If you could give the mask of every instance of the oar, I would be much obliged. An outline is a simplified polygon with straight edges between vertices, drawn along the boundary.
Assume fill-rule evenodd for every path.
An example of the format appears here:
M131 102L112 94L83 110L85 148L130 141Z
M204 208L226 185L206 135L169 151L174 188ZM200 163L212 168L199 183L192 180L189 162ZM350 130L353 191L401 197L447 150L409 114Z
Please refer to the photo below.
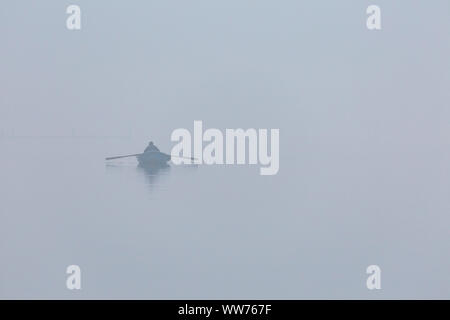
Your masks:
M106 160L110 160L124 158L129 157L133 157L145 154L143 153L141 153L139 154L126 155L120 156L108 157L104 159ZM165 154L161 152L155 151L149 151L144 153L161 153L168 156L173 157L184 159L187 159L192 161L196 161L198 159L191 157L173 156Z
M119 156L109 157L105 158L105 160L110 160L122 158L131 157L142 155L142 153L138 154L134 154L130 155Z
M167 155L169 156L172 158L174 158L187 159L192 161L196 161L197 159L193 157L187 157L177 156ZM164 154L166 155L168 154Z

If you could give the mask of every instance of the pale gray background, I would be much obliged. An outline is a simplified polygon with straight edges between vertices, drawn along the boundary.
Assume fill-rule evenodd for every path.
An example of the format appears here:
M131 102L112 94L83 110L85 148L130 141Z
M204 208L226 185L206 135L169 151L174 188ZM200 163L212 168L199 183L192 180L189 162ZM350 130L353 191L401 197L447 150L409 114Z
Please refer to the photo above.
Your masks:
M449 216L450 208L450 61L450 4L449 0L296 1L196 1L7 1L0 8L0 298L435 298L450 298ZM171 149L170 133L181 126L192 130L193 120L203 120L206 128L280 128L281 142L280 170L278 176L259 176L257 166L175 168L155 179L138 170L130 159L105 167L104 156L140 152L151 138L166 153ZM75 292L65 289L66 266L77 263L82 269L82 291ZM365 8L372 3L382 6L382 32L367 31ZM82 6L82 31L67 31L65 8L70 4ZM366 266L377 263L382 269L382 291L366 290Z

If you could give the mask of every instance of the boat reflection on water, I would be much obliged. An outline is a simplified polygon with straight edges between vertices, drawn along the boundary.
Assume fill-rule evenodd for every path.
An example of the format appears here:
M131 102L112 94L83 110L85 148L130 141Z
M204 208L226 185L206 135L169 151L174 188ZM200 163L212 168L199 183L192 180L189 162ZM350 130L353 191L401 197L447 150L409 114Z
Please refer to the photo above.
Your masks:
M198 168L197 164L189 165L182 165L166 164L137 164L134 162L120 162L112 164L106 164L107 171L116 176L116 181L123 179L130 181L135 180L135 182L139 181L141 185L147 186L152 194L158 190L166 190L171 188L171 180L175 181L183 176L195 174ZM173 176L172 179L168 177Z
M158 185L161 176L165 176L169 175L171 168L172 167L168 164L162 163L156 163L152 164L138 164L137 169L140 172L145 176L147 181L150 186L154 186Z
M108 157L104 159L108 161L129 158L135 158L138 163L137 170L145 175L148 183L151 187L152 190L154 186L158 185L158 189L161 186L159 181L161 176L166 176L170 173L171 166L167 163L171 161L172 157L170 154L163 153L156 147L151 140L146 149L142 153ZM191 161L195 161L195 159L191 157L186 157L176 156L174 157L187 159ZM197 167L197 165L188 165L184 167ZM108 164L112 164L109 161Z

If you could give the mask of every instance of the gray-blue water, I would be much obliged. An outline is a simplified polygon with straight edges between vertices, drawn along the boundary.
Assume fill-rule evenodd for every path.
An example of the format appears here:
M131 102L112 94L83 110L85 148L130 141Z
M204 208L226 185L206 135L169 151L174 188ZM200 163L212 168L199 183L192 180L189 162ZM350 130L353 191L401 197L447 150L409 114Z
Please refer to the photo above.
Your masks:
M436 154L419 159L395 153L374 165L369 155L338 148L330 150L305 145L305 155L295 160L281 157L282 169L276 177L259 176L257 167L210 166L186 167L173 166L156 174L138 168L133 160L119 160L106 164L103 158L115 150L126 150L134 139L78 138L11 138L0 140L1 160L1 292L2 298L331 298L448 297L448 207L447 186L441 183L450 173L440 169L445 159L435 159L435 166L423 166L424 161L436 158ZM382 291L372 292L365 287L365 267L377 263L382 269ZM73 263L82 268L82 291L69 291L65 285L65 268Z

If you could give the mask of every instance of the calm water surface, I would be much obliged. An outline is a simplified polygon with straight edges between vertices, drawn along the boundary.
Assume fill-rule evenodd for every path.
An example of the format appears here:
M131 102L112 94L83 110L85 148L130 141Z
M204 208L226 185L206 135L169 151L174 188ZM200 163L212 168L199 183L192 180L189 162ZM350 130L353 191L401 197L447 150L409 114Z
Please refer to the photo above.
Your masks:
M173 166L155 173L136 167L134 160L127 159L106 163L103 157L136 152L138 143L130 139L78 138L7 138L0 140L1 242L0 258L1 272L0 297L5 298L329 298L449 297L449 291L448 188L441 181L448 172L438 168L428 168L428 174L417 171L414 178L409 173L424 163L419 159L406 163L395 155L376 164L360 153L340 148L327 149L305 145L305 157L281 157L280 173L272 177L262 177L255 166ZM374 294L365 288L365 268L370 264L379 264L383 270L382 290ZM74 293L65 288L65 267L75 263L82 268L82 290ZM365 165L355 166L361 160Z

